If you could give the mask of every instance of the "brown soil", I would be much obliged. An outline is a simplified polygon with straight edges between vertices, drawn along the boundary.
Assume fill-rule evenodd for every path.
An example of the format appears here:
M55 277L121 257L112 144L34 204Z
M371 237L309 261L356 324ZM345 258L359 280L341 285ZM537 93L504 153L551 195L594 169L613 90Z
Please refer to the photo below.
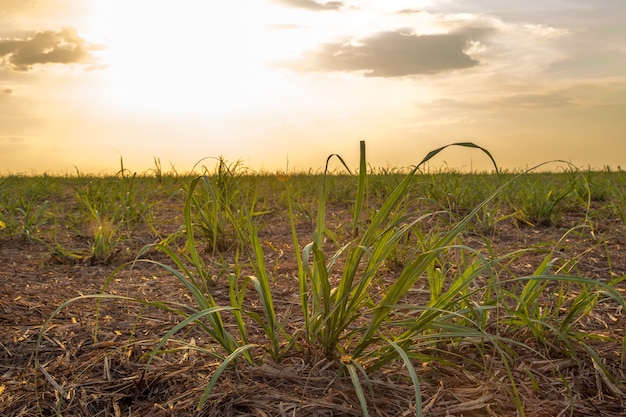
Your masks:
M163 311L115 301L102 302L97 338L94 339L96 299L84 299L69 304L51 320L41 340L38 359L34 356L41 328L64 301L81 295L98 293L105 281L123 260L120 255L107 263L69 262L56 256L43 244L7 238L0 240L0 415L9 416L116 416L361 416L362 412L350 378L342 373L340 364L310 352L284 357L279 364L267 359L253 367L241 364L224 372L202 411L195 408L220 361L189 348L154 358L148 365L143 355L180 319ZM615 304L603 303L580 324L580 329L615 338L593 342L607 369L615 376L612 380L600 372L600 366L581 352L578 362L559 354L546 358L521 349L512 369L527 416L626 416L626 372L621 354L626 322L623 311ZM503 364L488 352L460 351L461 357L450 351L450 364L425 363L418 368L424 416L517 416ZM596 221L593 235L587 228L561 242L562 256L577 260L576 270L580 275L602 279L626 274L626 238L624 225L609 218ZM274 278L273 301L290 332L297 328L299 311L295 261L289 225L283 216L274 216L261 231L268 265ZM153 263L138 263L134 268L124 267L115 276L107 292L144 299L192 303L179 282ZM414 389L399 363L370 376L374 394L367 392L371 416L415 416ZM574 216L559 227L532 228L504 225L490 238L496 253L558 242L571 225L581 221ZM545 254L531 252L509 265L517 273L531 273ZM210 350L210 342L204 333L191 328L176 336L181 340ZM228 279L221 278L212 293L219 303L228 304ZM339 225L348 212L337 206L328 216ZM490 373L459 358L486 360ZM179 216L180 206L162 210L163 219ZM137 239L149 242L155 239L147 232L137 232ZM465 242L480 247L482 240L477 236L468 236ZM252 334L253 341L264 344L263 336ZM303 231L312 230L312 226L304 221L300 226Z

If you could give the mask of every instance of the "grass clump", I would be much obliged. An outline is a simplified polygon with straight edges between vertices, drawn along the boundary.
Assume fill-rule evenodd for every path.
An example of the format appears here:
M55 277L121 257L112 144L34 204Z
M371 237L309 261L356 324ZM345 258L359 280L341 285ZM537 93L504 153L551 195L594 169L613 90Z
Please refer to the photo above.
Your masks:
M120 270L110 276L95 299L125 301L169 312L179 320L147 353L148 362L171 351L167 347L176 342L214 358L219 362L207 384L196 408L203 409L223 372L241 362L251 368L297 356L310 363L322 361L352 382L363 416L376 407L371 382L374 375L399 364L414 387L414 415L422 415L420 365L431 363L448 365L472 352L480 355L466 361L486 374L495 373L485 357L496 357L503 373L496 378L503 384L519 415L524 415L523 394L519 391L517 352L524 349L548 360L557 354L578 360L586 354L610 382L612 376L593 347L592 337L575 327L601 303L613 303L626 309L622 295L615 288L625 277L603 282L570 274L569 263L561 261L557 246L546 251L540 265L529 274L516 274L507 265L528 249L502 254L491 253L487 237L479 248L465 241L467 230L493 231L497 224L523 212L530 224L554 223L561 205L579 185L572 179L560 190L550 189L540 196L526 196L522 204L507 212L505 191L525 178L522 174L501 177L489 151L472 143L452 144L482 152L493 162L498 182L476 202L467 190L451 194L436 187L436 199L417 193L424 184L420 168L447 147L432 151L406 173L394 175L392 186L376 183L377 177L368 175L365 144L361 143L358 175L353 173L340 155L330 155L320 180L316 212L294 199L303 193L289 176L282 180L297 267L294 273L298 286L298 316L280 317L274 304L273 281L261 236L262 218L270 212L257 209L257 194L244 187L244 178L238 175L238 166L219 159L216 171L192 178L185 195L182 230L143 248L132 265L147 263L174 277L187 292L189 303L144 300L105 293ZM326 215L330 203L342 198L351 205L347 231L335 233ZM189 345L175 336L197 328L210 339L206 346ZM340 188L329 164L335 159L349 172ZM303 234L296 221L299 215L309 218L314 228ZM227 303L218 301L214 295L219 282L227 286ZM59 306L49 321L70 304L85 298L80 296ZM166 255L162 260L143 259L153 251ZM621 341L622 354L626 352L626 339Z

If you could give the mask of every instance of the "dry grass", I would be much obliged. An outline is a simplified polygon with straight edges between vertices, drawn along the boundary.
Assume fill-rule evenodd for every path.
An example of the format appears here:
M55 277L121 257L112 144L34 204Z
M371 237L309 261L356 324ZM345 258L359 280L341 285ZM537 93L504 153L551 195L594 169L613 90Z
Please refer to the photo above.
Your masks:
M113 265L55 264L46 246L17 240L2 240L0 244L0 363L0 412L6 416L56 415L80 416L358 416L362 413L349 376L341 374L340 367L322 357L291 356L278 363L266 360L254 367L246 366L230 369L222 376L203 411L196 411L195 407L218 362L193 350L185 349L156 357L148 367L142 355L152 349L158 340L179 319L160 310L145 310L114 302L104 303L98 343L93 344L94 304L87 301L73 304L57 318L45 336L40 354L40 366L36 368L33 356L37 337L43 323L64 300L78 295L96 292L113 269ZM595 347L617 379L608 381L590 359L578 364L566 357L539 358L523 351L515 361L514 369L527 416L623 416L626 411L625 395L626 377L619 343L597 340ZM506 377L496 355L468 349L449 350L449 364L427 363L418 368L425 416L513 416L517 413L503 382ZM578 268L585 276L598 277L626 273L624 228L608 219L596 228L597 239L606 243L602 246L589 237L572 238L564 250L574 256L580 253ZM278 316L286 323L298 310L297 281L288 224L279 222L279 216L262 232L269 265L277 265L272 289ZM414 415L413 386L400 363L371 375L370 415L381 416ZM171 301L187 301L179 283L152 265L144 264L132 269L123 270L110 289L111 293L154 299L166 298ZM553 228L508 228L493 239L495 251L505 253L513 248L558 240L564 231ZM588 317L580 329L621 339L626 327L623 311L607 308ZM177 336L182 340L206 347L211 344L203 334L193 330ZM521 272L534 267L541 257L530 254L509 267ZM228 301L227 289L218 284L213 294L216 299ZM472 365L472 361L486 361L486 367ZM329 217L340 218L344 215L336 210ZM260 343L263 334L250 336ZM269 247L282 250L282 257ZM295 317L292 326L299 327Z

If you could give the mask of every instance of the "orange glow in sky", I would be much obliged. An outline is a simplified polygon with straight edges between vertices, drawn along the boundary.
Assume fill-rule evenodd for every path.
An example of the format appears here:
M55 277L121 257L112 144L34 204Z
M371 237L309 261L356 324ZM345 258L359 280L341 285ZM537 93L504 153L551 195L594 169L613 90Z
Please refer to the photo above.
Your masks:
M257 170L322 168L327 154L338 153L357 165L359 140L366 140L370 165L402 167L417 163L428 151L451 142L472 141L488 149L502 168L519 169L554 159L567 160L580 167L626 166L626 4L623 0L529 1L516 3L487 1L410 1L232 0L227 2L187 1L5 0L0 4L0 175L20 173L109 173L117 171L121 156L126 167L140 173L154 167L154 157L184 173L203 157L222 156ZM489 161L483 155L466 150L443 152L435 163L457 169L489 169Z

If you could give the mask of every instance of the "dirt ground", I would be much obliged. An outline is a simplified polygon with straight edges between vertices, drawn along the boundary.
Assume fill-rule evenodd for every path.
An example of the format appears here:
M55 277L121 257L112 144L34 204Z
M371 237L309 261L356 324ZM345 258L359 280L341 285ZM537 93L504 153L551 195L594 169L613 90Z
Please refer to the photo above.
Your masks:
M34 354L42 326L64 301L81 295L96 294L110 274L124 262L122 255L108 263L70 262L53 256L46 245L14 238L0 240L0 414L4 416L284 416L359 416L363 414L349 376L343 375L338 365L322 357L290 356L277 363L267 360L255 367L242 365L226 370L202 410L195 410L208 381L220 362L191 348L154 358L149 365L143 356L179 319L166 312L113 301L104 301L99 318L97 338L94 338L96 301L88 298L69 304L50 323L42 338L38 359ZM580 363L556 354L549 361L525 351L515 360L513 372L527 417L582 416L626 416L626 373L621 355L626 321L623 311L611 303L592 313L580 327L619 340L595 340L594 347L615 379L608 379L599 369L599 364L581 354ZM424 416L517 416L506 374L494 355L492 371L488 373L452 355L449 364L426 363L418 369ZM626 237L624 225L610 218L595 222L593 235L586 229L563 240L560 249L564 255L577 260L577 272L584 276L605 279L626 274ZM299 299L290 229L286 219L277 216L262 229L262 237L274 281L274 301L282 318L297 317ZM154 264L142 263L119 270L109 289L110 293L147 299L191 302L180 283ZM415 416L415 391L400 364L371 375L370 414L376 416ZM558 242L571 225L581 220L573 216L558 227L514 227L505 225L490 238L496 253ZM510 266L518 273L531 273L543 255L530 253ZM207 336L192 328L176 337L201 347L208 344ZM228 283L222 279L212 293L216 300L228 304ZM139 232L136 238L149 244L151 238L147 232ZM466 243L482 244L479 236L468 236ZM463 352L470 358L490 352ZM299 326L296 318L290 323L294 329Z

